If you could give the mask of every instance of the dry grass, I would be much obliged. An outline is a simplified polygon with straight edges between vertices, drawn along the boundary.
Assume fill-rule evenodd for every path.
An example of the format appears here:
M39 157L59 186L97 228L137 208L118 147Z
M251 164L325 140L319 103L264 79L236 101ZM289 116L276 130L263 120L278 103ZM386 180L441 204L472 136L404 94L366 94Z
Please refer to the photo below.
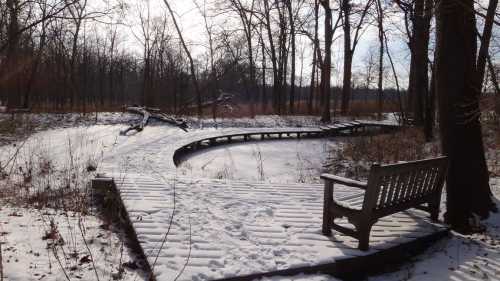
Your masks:
M31 139L27 141L19 141L14 145L0 147L0 153L7 153L7 159L12 159L7 163L0 163L0 203L13 209L22 208L29 210L37 210L46 222L42 228L44 235L40 239L47 240L47 254L54 265L63 272L66 280L71 280L83 271L89 270L93 272L94 280L119 280L123 278L124 272L122 257L125 243L132 243L120 232L123 228L116 198L109 191L99 202L93 195L89 183L102 160L102 153L91 140L91 136L84 133L79 133L75 135L69 135L57 147L62 150L60 156L53 151L54 146L42 139ZM109 244L97 245L92 245L93 241L100 238L93 234L89 234L87 220L91 216L97 216L91 220L102 223L103 230L93 224L92 232L109 233L110 227L115 236L120 236L121 247ZM104 260L113 260L112 268L103 271L95 262ZM117 254L117 249L122 249ZM53 223L57 219L59 223ZM142 266L138 272L142 272Z
M388 164L389 163L395 163L399 161L409 161L426 158L439 155L440 151L438 141L426 143L421 129L414 128L407 128L395 133L380 135L349 138L344 142L342 151L330 156L328 167L333 174L341 174L345 176L360 179L366 179L371 165L374 163Z

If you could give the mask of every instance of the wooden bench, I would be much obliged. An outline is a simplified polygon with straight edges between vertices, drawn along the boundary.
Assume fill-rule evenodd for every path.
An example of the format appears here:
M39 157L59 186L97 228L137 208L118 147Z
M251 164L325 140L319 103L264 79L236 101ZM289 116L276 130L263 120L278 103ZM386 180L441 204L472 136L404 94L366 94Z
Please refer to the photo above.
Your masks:
M359 240L358 248L363 251L368 250L371 227L376 223L378 219L386 216L412 208L417 208L429 212L432 220L437 222L442 191L448 163L446 156L436 158L416 161L399 164L383 165L372 165L367 183L344 178L329 174L322 174L321 178L325 181L322 232L330 237L332 228L336 230ZM358 188L365 190L361 208L346 206L334 200L333 192L335 183ZM347 217L348 221L355 227L351 229L334 223L334 218Z

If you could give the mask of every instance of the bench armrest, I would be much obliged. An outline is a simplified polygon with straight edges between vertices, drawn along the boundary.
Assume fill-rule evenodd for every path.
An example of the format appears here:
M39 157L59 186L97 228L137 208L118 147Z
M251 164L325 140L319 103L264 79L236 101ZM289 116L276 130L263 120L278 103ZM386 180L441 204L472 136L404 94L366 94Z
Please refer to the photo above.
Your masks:
M350 179L325 173L321 175L321 179L322 179L326 181L332 181L333 183L337 183L342 184L347 186L356 187L362 189L366 189L367 187L367 183Z

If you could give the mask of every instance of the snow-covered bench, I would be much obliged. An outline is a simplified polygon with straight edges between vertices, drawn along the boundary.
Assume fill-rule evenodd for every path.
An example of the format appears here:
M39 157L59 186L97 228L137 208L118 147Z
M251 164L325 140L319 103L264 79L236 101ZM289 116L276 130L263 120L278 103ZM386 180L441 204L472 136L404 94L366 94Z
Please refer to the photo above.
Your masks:
M332 228L359 240L358 249L363 250L368 250L370 232L372 227L380 218L412 208L417 208L429 212L432 220L437 221L439 213L441 194L445 179L448 162L446 157L435 158L397 164L385 165L372 165L367 183L344 178L329 174L322 174L321 178L325 181L324 193L323 222L322 230L323 234L330 236ZM334 183L364 189L364 196L362 205L358 207L348 206L340 203L335 200L333 195ZM350 223L354 225L354 229L339 225L334 223L334 218L346 217Z

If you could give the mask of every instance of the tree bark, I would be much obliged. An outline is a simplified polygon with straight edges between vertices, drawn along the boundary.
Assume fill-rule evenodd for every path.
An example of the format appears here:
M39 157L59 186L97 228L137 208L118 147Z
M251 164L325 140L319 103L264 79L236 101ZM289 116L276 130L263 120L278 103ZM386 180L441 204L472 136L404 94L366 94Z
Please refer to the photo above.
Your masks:
M474 82L477 74L475 61L476 52L475 18L473 12L473 0L443 0L438 3L437 11L436 89L439 101L440 132L443 152L450 160L447 181L447 211L444 218L455 230L466 233L475 230L470 227L469 221L475 213L482 218L488 217L490 211L496 208L492 200L489 184L489 176L486 164L484 150L480 120L479 98L480 94Z
M344 42L344 54L343 77L342 97L341 102L341 114L344 115L349 111L349 105L351 93L352 64L352 56L353 54L351 48L351 34L350 11L351 9L349 0L343 0L342 3L341 10L344 20L343 19Z
M296 59L296 47L295 24L295 19L293 13L292 0L287 0L286 3L287 5L288 15L290 23L291 57L291 63L290 86L290 95L289 106L290 114L294 114L295 100L295 91Z
M273 109L278 112L279 100L279 78L277 60L276 50L273 38L273 32L271 26L270 9L269 4L267 0L263 1L264 5L264 11L265 25L266 27L270 50L273 74L273 94L272 98L273 104Z
M383 105L383 74L384 66L383 62L384 54L384 33L383 20L384 16L383 11L382 4L380 0L376 0L377 8L378 19L379 52L379 62L378 85L378 119L380 120L382 119Z
M481 36L481 43L480 48L478 53L477 66L477 78L476 87L481 91L484 80L486 69L487 60L489 55L489 47L492 34L492 30L495 17L495 13L497 9L498 4L498 0L490 0L489 3L485 20L484 25L483 32Z
M428 97L429 92L428 89L429 85L428 72L428 55L429 35L430 23L432 4L432 0L416 0L415 5L413 23L413 39L412 50L414 73L412 81L410 81L410 85L412 88L414 120L415 124L420 126L424 124L425 117L424 112L426 106L425 103Z
M331 101L330 94L331 88L330 84L331 74L331 56L332 34L332 12L330 7L329 0L324 0L320 2L323 7L325 11L325 47L324 62L322 65L322 94L324 98L323 110L321 120L323 122L331 122L330 105Z
M314 29L313 50L312 67L311 74L310 91L308 99L308 114L312 114L313 112L313 103L314 95L316 87L316 79L317 79L315 74L316 72L317 63L318 63L316 54L319 50L318 51L319 46L318 41L318 27L319 15L318 17L319 11L319 4L318 0L314 0Z

